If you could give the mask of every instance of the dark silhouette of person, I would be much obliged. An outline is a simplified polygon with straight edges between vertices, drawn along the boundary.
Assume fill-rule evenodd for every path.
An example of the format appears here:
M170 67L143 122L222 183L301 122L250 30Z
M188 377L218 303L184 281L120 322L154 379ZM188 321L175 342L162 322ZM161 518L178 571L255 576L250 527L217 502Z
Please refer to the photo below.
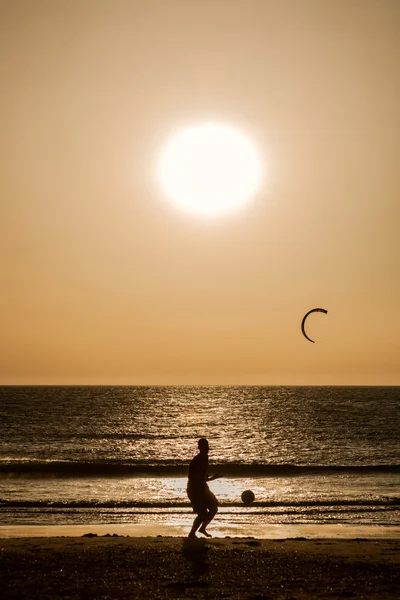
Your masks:
M207 439L201 438L198 442L199 453L192 459L189 466L188 475L187 494L191 502L193 508L193 512L197 515L194 520L192 528L188 536L190 538L195 538L197 530L207 537L212 537L206 530L207 526L215 516L218 510L218 502L216 497L210 490L206 482L220 478L220 475L216 474L212 476L208 477L208 462L209 444Z

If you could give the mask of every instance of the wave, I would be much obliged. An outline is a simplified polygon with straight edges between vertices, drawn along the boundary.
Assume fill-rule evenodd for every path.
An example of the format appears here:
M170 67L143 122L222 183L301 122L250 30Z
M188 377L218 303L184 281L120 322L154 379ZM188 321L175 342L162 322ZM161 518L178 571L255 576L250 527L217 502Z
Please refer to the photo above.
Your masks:
M0 462L0 474L7 475L43 475L57 477L108 477L119 476L156 477L187 476L188 462L173 461L143 462L95 461L51 461L29 460L12 460ZM336 473L354 473L358 474L375 473L400 473L400 464L359 465L304 465L282 464L240 463L216 463L209 466L211 472L215 472L227 477L269 477L331 474Z
M64 510L75 509L175 509L181 508L191 510L189 502L179 501L174 502L168 501L163 502L161 501L147 502L141 501L112 501L80 500L76 501L24 500L19 501L15 500L6 500L0 498L0 508L7 509L29 508L34 509L38 508L45 509L60 509ZM400 497L392 497L382 496L381 498L352 500L332 499L328 501L320 500L310 501L306 500L294 501L261 501L252 503L251 507L238 501L228 502L220 502L220 507L230 507L228 508L240 507L245 509L262 508L310 508L327 507L331 508L348 507L384 507L384 508L400 506Z

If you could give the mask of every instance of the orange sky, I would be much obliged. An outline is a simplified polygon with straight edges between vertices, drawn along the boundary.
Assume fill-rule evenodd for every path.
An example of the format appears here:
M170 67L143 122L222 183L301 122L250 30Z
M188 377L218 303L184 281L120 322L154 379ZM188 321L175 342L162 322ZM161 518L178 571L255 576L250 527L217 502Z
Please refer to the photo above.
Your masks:
M0 323L0 383L113 384L400 384L400 179L399 175L400 75L400 2L396 0L149 0L145 2L130 0L0 0L1 123L0 150L1 188L0 223L1 270ZM180 211L167 202L155 180L156 159L169 137L185 126L210 121L236 126L256 142L270 181L245 208L231 215L209 220ZM301 316L315 305L328 309L328 315L312 315L307 332L317 343L308 343L300 333Z

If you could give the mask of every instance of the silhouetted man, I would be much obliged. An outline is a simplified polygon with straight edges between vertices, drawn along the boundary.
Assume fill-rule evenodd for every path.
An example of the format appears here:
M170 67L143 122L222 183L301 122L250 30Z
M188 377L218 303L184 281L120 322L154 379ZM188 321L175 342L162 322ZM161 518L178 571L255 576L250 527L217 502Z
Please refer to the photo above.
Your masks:
M199 453L191 460L189 467L188 476L187 493L192 505L194 511L197 515L194 520L193 525L188 537L192 538L196 537L197 530L206 536L211 537L206 528L218 511L218 502L215 496L208 487L207 482L219 478L218 474L208 477L208 461L209 445L207 439L201 438L198 442Z

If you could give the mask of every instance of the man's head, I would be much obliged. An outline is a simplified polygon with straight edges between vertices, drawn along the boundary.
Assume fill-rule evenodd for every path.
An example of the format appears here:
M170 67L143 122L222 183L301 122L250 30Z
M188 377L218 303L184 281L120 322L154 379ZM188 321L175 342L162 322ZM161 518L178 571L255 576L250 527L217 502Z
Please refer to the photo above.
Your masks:
M207 439L203 438L200 438L198 442L198 446L200 453L205 454L207 454L209 450L209 444Z

